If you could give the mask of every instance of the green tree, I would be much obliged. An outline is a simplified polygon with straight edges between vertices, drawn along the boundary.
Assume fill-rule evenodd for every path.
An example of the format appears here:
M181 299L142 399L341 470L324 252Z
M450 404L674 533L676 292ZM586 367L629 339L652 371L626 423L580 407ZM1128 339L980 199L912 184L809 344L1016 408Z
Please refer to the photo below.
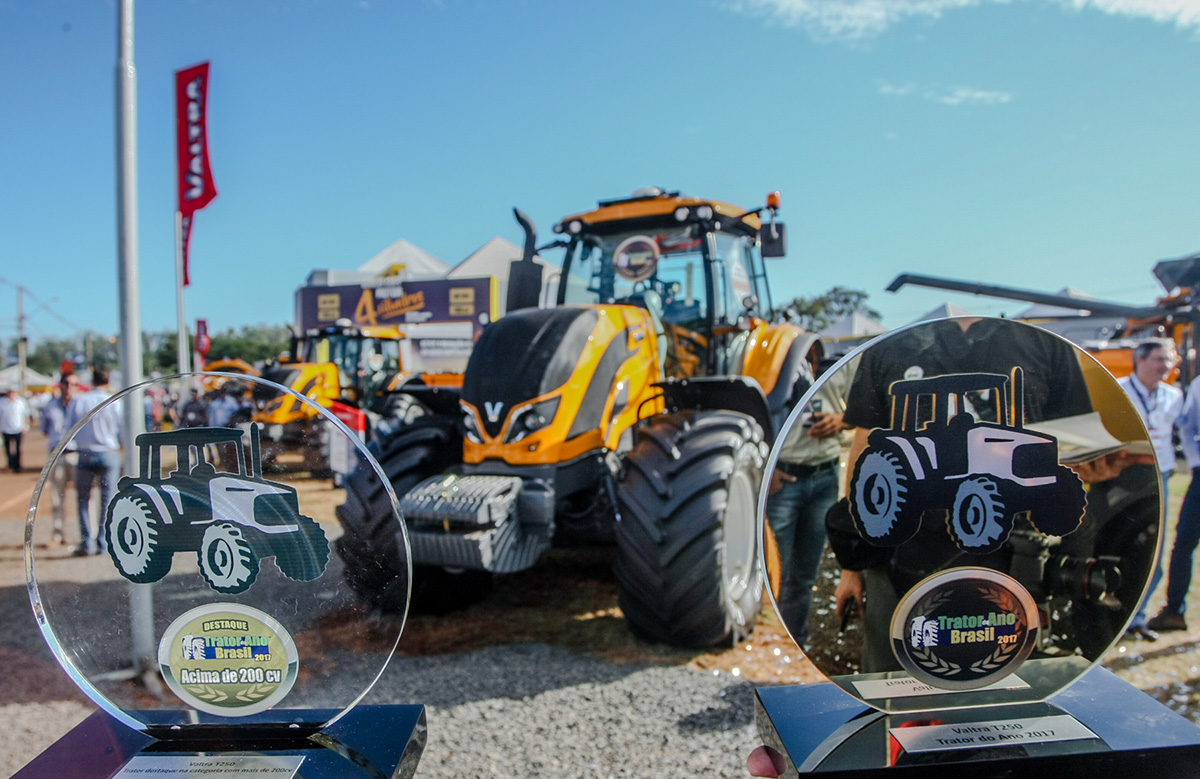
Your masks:
M789 320L811 332L818 332L835 323L852 313L859 313L874 319L880 319L880 313L865 303L869 296L867 292L839 286L834 286L823 294L812 297L797 297L783 307L788 313Z
M241 359L252 364L274 358L289 347L291 331L287 325L261 325L243 326L237 330L233 328L212 335L208 358L212 360L226 358ZM177 339L175 331L164 331L147 337L146 361L148 370L153 369L162 372L175 372L177 365ZM189 348L194 348L194 337L189 336Z

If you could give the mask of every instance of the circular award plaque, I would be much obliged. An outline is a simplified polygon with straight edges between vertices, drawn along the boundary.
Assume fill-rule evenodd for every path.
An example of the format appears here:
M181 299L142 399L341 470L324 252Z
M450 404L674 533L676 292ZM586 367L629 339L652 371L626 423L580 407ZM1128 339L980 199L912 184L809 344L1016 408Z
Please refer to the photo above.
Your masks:
M334 508L363 494L386 494L390 515L379 517L381 536L393 539L403 563L386 586L406 604L409 587L408 540L391 485L363 442L339 417L364 430L365 412L351 407L327 409L287 388L252 375L203 372L155 379L110 395L102 371L79 378L101 386L61 385L67 397L57 403L64 431L36 485L26 528L25 551L30 598L41 629L60 665L96 704L129 726L141 729L163 721L163 710L203 712L206 722L240 721L325 723L338 719L366 694L389 662L405 618L367 613L349 590L337 539L342 531Z
M924 322L875 338L822 372L783 426L770 457L778 490L762 489L760 538L772 600L782 622L818 669L852 695L883 711L893 712L1041 701L1083 675L1123 635L1145 597L1159 544L1162 520L1161 482L1147 428L1127 392L1091 355L1046 330L1007 319L961 318Z

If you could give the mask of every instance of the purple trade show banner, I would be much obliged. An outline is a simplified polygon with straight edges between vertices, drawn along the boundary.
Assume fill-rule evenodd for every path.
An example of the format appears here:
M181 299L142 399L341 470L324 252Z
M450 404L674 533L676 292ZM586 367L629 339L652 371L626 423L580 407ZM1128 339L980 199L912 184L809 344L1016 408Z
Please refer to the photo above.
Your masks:
M390 279L380 279L377 285L313 286L300 288L296 294L297 317L303 330L330 325L340 319L347 319L359 326L397 326L410 324L470 322L476 332L495 317L498 304L498 286L494 278L476 278L397 282Z

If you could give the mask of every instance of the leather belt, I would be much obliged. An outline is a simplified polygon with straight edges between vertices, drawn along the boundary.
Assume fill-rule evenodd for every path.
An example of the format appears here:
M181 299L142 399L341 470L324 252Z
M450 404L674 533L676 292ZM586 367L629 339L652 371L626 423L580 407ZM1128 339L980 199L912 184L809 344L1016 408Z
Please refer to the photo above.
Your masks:
M835 458L821 463L810 465L786 462L781 460L777 462L775 468L788 475L796 477L806 477L825 470L836 469L838 465L839 459Z

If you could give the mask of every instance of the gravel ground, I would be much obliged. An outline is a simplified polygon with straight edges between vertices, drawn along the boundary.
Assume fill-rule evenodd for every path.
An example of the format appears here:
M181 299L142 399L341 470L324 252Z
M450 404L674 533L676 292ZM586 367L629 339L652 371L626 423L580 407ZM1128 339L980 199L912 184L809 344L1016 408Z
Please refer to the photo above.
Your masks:
M667 652L650 662L611 661L613 657L518 639L517 643L480 647L479 640L470 644L471 651L396 657L366 703L424 703L428 708L429 741L416 776L424 778L498 775L574 777L623 776L744 776L744 757L757 742L753 724L753 666L739 677L729 672L734 662L746 659L741 647L700 663ZM0 776L8 777L95 709L57 667L38 631L29 606L22 561L23 521L20 494L31 489L34 475L0 474L0 625L0 666L7 670L7 680L0 688ZM1200 604L1188 614L1194 631L1166 634L1160 642L1122 642L1104 662L1120 676L1200 724L1200 649ZM338 663L377 663L376 656L348 651L334 649ZM1180 475L1171 486L1176 503L1187 483ZM52 574L54 553L46 553L45 574ZM759 678L775 678L764 668ZM753 641L764 642L761 629Z

